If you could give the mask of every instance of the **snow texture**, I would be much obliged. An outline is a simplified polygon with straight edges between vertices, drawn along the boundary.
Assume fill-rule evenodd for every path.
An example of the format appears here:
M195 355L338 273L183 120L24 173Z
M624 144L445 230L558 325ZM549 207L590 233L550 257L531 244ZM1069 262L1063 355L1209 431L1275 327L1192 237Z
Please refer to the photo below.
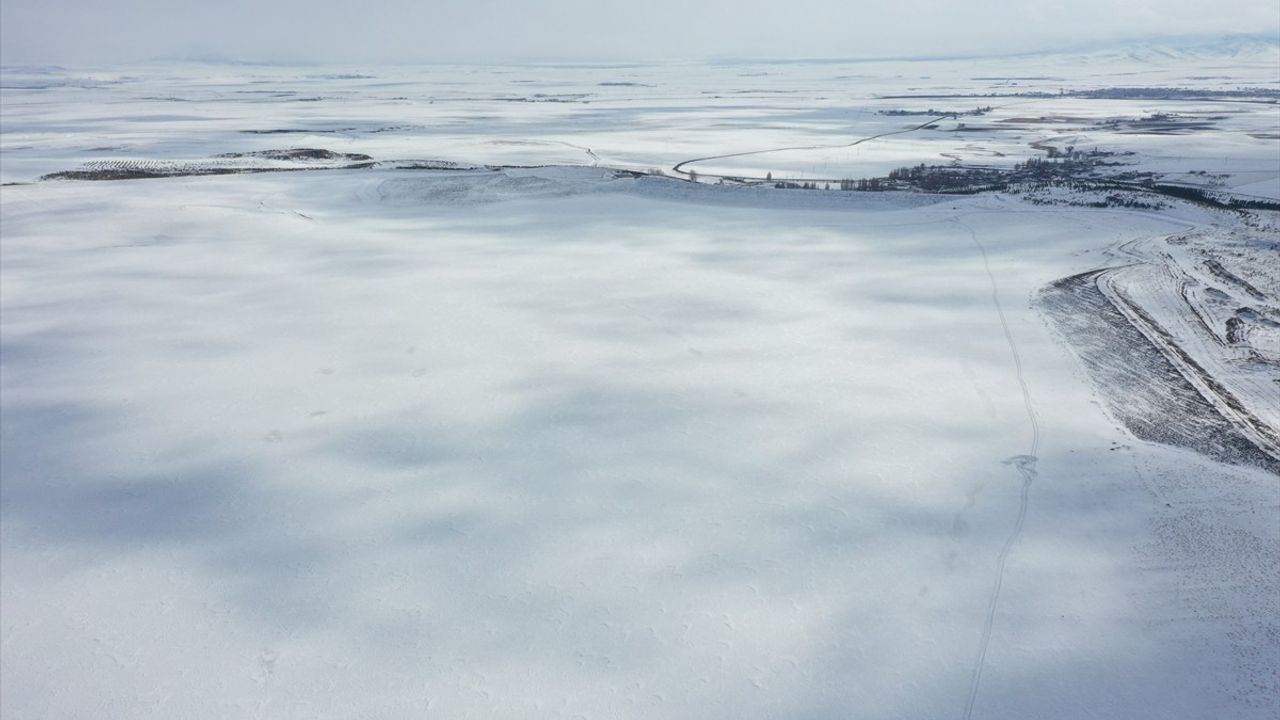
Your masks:
M1280 389L1275 212L1238 213L1172 201L1160 212L1082 207L1064 190L1040 205L1013 197L807 191L690 182L641 172L744 149L842 143L923 122L880 109L961 110L1004 100L886 99L887 95L1100 87L1125 86L1231 88L1278 81L1270 55L1166 63L1094 57L1016 62L523 68L317 69L155 66L118 71L5 69L2 99L3 230L0 246L0 518L2 717L379 718L1273 718L1280 709L1280 490L1273 441ZM1106 145L1145 171L1221 174L1217 187L1270 196L1279 176L1274 104L1050 97L853 148L710 163L702 171L862 177L955 151L1007 163L1044 154L1031 143ZM1117 134L1093 121L1146 116L1170 108L1221 115L1217 130L1178 135ZM1019 128L966 134L956 122Z

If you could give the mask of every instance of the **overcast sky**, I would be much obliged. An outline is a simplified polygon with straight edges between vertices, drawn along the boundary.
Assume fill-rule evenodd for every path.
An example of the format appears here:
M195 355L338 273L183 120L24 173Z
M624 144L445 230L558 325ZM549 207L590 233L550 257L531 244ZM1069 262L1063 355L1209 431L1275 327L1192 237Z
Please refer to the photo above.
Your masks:
M202 56L261 61L362 62L677 59L709 57L869 57L1004 53L1143 36L1232 33L1280 34L1280 2L1273 0L881 0L535 0L0 0L0 59L6 64L56 63L71 64L109 63L172 56Z

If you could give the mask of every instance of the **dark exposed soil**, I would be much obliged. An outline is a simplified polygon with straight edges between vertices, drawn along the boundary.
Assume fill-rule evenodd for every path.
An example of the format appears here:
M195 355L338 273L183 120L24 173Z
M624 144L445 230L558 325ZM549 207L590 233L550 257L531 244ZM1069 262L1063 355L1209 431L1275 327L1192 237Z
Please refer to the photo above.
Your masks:
M244 168L209 167L205 168L184 168L180 170L154 169L139 167L111 167L55 172L39 177L40 181L58 180L96 181L146 179L206 175L223 175L251 173L256 171Z
M79 169L52 173L42 176L40 180L61 180L94 181L147 179L213 175L225 175L329 169L359 169L372 167L375 163L371 156L358 153L342 153L313 148L295 148L289 149L228 153L216 156L216 160L263 159L296 162L295 166L275 167L247 164L243 166L221 162L170 163L138 161L122 161L90 165Z
M281 129L243 130L239 132L246 134L329 134L344 132L352 132L358 128L313 129L297 129L283 128Z
M373 160L371 156L358 153L339 153L323 149L309 148L296 148L292 149L256 151L239 153L228 153L217 155L218 158L249 158L247 157L281 160L308 161L326 161L343 160L351 162L365 162Z

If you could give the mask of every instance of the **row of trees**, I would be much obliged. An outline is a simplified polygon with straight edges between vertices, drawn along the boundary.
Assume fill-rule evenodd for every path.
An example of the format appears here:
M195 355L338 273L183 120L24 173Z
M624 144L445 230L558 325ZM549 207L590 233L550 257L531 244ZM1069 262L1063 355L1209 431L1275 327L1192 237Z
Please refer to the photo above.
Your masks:
M943 116L948 115L957 117L962 115L967 116L980 116L991 112L993 108L990 106L981 106L965 111L943 111L932 108L924 110L912 110L898 109L882 110L877 113L886 116Z

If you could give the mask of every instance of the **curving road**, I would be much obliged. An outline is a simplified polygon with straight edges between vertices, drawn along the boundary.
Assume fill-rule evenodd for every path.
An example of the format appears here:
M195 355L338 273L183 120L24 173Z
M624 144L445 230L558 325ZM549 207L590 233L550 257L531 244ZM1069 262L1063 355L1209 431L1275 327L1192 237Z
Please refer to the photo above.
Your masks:
M957 114L949 113L938 116L914 127L879 134L858 139L851 142L831 145L817 145L770 148L689 159L681 162L672 167L673 172L690 178L694 178L695 172L684 168L692 164L716 160L749 156L776 152L791 151L850 148L876 139L918 131L944 119L957 118ZM705 173L695 173L701 177L729 179L743 181L752 180L764 182L769 178L740 175L729 175ZM787 180L793 182L839 182L840 178L796 178Z

